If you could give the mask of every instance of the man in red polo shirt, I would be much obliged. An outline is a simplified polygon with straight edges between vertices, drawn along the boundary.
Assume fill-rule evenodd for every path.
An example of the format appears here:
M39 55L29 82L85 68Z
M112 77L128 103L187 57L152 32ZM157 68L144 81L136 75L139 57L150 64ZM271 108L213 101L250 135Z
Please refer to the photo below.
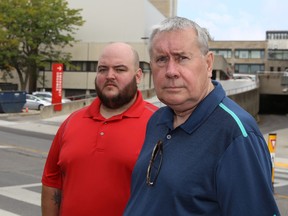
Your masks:
M122 215L130 194L130 188L131 174L144 140L147 121L157 108L153 105L143 100L141 92L137 88L142 76L142 71L139 67L139 58L137 53L130 45L123 43L113 43L106 46L99 58L95 82L96 90L98 96L91 105L72 113L61 125L53 141L45 166L42 179L42 216L50 215L75 216L81 215L90 216L100 215L111 216Z

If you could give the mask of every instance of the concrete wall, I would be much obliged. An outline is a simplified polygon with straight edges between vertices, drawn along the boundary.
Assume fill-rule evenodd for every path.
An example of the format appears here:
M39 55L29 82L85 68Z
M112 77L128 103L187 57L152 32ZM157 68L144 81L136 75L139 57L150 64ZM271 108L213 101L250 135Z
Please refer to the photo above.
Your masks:
M82 41L89 42L93 41L101 43L102 42L118 41L135 42L141 42L143 37L149 35L151 26L163 20L165 17L160 10L157 10L153 4L147 0L104 0L92 0L94 1L86 0L69 0L68 3L70 8L83 9L81 15L86 22L77 32L76 38Z
M259 106L259 88L257 88L246 92L238 93L240 94L229 95L228 97L235 101L237 103L248 112L257 120L258 120Z
M260 94L267 95L288 95L288 72L272 72L266 71L268 72L263 72L258 74L260 85Z
M62 110L60 111L54 111L54 107L53 105L47 106L46 105L42 111L41 109L40 115L42 119L49 118L55 116L57 116L69 114L73 112L86 106L90 105L95 98L90 98L86 99L78 100L62 104ZM144 99L147 99L152 97L155 96L155 93L154 89L147 89L141 91Z
M257 120L258 120L259 105L259 88L254 88L254 89L247 91L228 96L237 103L243 108L247 111ZM86 99L74 101L68 103L62 104L62 111L54 111L54 109L53 105L45 107L44 108L40 113L41 118L49 118L53 116L57 116L62 115L69 114L73 112L86 106L90 105L94 98L88 98L90 99ZM148 99L154 97L155 93L154 89L147 89L141 91L144 99Z
M248 112L256 119L258 119L259 108L260 100L259 81L256 76L255 79L240 80L236 80L230 81L231 80L223 81L219 81L222 85L226 93L226 95L237 103Z

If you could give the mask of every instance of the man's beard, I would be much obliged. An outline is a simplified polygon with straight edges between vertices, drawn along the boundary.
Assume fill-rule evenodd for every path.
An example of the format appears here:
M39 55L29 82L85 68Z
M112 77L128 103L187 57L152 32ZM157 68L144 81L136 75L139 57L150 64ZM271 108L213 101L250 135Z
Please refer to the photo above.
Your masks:
M102 104L107 107L112 109L116 109L119 108L128 103L134 98L136 93L137 93L137 87L136 78L134 77L128 85L121 91L120 91L118 95L112 97L108 97L102 93L102 92L96 84L96 91L97 95L101 101Z

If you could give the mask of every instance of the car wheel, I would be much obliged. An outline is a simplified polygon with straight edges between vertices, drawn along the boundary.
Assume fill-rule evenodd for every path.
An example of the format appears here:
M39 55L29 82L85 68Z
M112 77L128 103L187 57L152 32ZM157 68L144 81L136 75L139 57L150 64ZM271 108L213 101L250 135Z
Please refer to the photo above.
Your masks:
M45 105L41 104L38 106L38 110L43 110L44 106Z

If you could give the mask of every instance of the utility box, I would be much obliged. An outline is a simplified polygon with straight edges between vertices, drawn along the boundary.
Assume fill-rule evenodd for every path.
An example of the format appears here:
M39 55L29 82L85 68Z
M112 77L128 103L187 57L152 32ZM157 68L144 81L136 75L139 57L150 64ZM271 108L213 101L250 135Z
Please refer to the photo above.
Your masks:
M26 92L24 91L4 91L0 92L0 113L15 113L22 112L23 106L25 105L26 101Z

